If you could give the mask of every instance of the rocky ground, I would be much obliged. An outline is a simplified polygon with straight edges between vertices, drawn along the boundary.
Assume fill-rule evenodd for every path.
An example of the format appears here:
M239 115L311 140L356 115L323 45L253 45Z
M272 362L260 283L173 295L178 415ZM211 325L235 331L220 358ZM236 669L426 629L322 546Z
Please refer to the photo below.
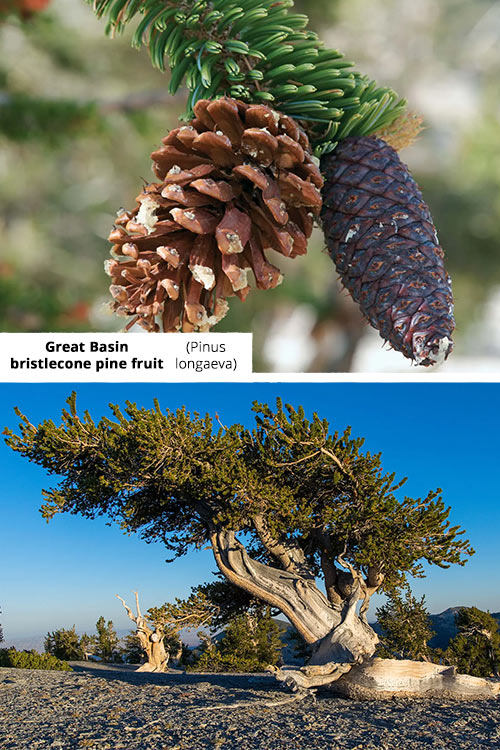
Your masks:
M329 697L327 693L297 702L282 703L293 697L268 675L208 675L173 673L162 675L137 674L126 668L106 668L87 664L74 666L75 672L56 672L0 668L0 749L37 750L43 748L103 750L108 748L130 750L329 750L422 750L430 748L472 750L500 748L499 700L462 703L421 699L361 702Z

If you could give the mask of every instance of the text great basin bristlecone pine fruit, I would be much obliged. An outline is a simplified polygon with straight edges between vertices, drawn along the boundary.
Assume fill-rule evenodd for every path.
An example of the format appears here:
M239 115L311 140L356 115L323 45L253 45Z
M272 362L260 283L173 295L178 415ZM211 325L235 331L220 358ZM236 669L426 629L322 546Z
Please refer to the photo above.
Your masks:
M152 154L153 170L160 181L144 186L133 212L121 211L109 239L114 245L107 269L112 281L113 308L119 314L132 317L128 327L136 322L149 331L162 331L206 331L223 318L228 309L226 298L235 295L244 300L249 291L248 272L253 271L258 289L268 289L276 286L283 280L279 269L267 261L266 252L269 247L287 257L305 254L313 225L322 205L320 190L323 182L318 166L314 163L307 135L292 118L263 105L250 105L224 96L214 101L199 100L194 107L195 118L187 125L173 130L163 140L163 147Z
M369 321L393 347L418 364L429 365L443 361L452 349L451 335L454 327L451 281L444 267L443 255L429 210L416 183L394 149L381 139L374 137L360 137L343 140L332 153L322 157L321 164L324 176L322 220L329 251L342 281Z

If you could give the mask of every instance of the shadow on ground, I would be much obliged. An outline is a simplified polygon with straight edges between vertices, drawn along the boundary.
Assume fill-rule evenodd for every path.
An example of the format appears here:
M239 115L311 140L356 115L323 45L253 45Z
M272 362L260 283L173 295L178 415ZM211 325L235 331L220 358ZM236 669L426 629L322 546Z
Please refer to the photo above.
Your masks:
M121 665L104 665L86 662L69 662L75 673L82 673L99 678L124 682L133 685L186 686L204 685L225 688L234 688L242 690L249 689L256 691L280 691L281 686L276 681L272 675L263 673L254 674L216 673L195 673L172 670L166 673L159 673L137 672L135 666Z

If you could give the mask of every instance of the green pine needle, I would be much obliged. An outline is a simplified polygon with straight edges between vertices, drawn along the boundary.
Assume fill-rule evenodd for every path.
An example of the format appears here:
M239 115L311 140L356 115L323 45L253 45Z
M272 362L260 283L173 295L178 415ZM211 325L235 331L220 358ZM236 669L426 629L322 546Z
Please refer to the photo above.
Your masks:
M273 106L301 121L308 132L317 155L331 151L339 140L349 135L367 135L387 126L403 113L406 103L392 90L378 85L353 69L353 63L345 60L339 51L326 49L315 33L307 30L308 18L304 15L287 11L293 7L293 0L256 0L235 0L201 0L197 2L170 0L86 0L92 3L97 17L107 17L107 32L112 36L123 31L131 20L139 20L132 42L134 47L147 46L154 67L164 71L168 63L171 72L169 90L173 95L184 82L190 92L185 119L192 118L194 104L200 99L227 96L237 97L248 102L273 102Z

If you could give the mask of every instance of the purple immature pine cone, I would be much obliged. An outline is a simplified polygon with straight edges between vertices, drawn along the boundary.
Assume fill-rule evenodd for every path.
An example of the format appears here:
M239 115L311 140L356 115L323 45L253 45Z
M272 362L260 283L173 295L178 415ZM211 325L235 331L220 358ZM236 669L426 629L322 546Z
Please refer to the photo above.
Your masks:
M322 219L328 249L342 281L370 323L391 346L419 365L427 366L442 363L454 347L451 336L454 329L453 302L450 278L444 267L444 253L439 243L431 215L418 186L395 150L379 137L345 138L334 151L322 157L321 166L324 177Z

